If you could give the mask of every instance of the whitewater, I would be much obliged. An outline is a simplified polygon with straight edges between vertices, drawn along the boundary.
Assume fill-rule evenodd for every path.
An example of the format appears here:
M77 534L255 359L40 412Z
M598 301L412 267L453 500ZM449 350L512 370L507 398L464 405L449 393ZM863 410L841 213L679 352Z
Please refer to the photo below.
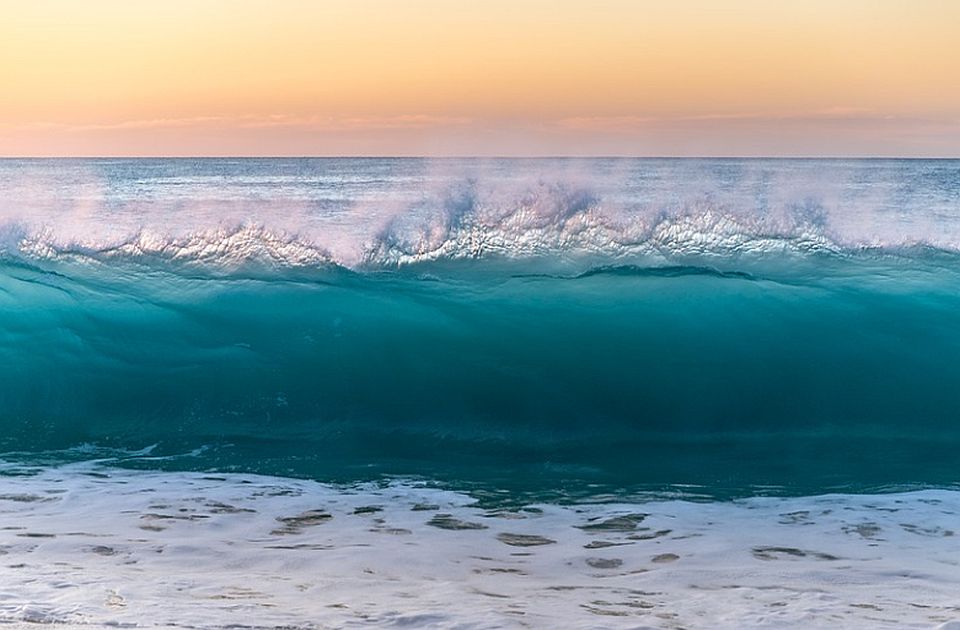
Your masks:
M329 159L0 160L0 624L162 628L493 627L960 628L960 471L960 160L568 159Z

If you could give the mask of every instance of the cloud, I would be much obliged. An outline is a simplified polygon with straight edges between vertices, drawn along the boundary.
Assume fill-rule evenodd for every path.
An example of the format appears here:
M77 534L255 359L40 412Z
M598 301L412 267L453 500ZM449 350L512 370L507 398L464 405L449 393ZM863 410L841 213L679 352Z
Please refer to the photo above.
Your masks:
M866 122L874 123L893 122L905 124L953 124L957 121L931 118L907 117L882 113L866 108L842 106L835 106L816 110L779 113L751 112L720 112L673 116L636 116L628 115L606 116L579 116L562 118L556 121L556 126L566 130L587 131L625 131L678 126L697 125L701 123L784 124L792 123L841 122L849 123Z
M378 130L393 129L420 129L469 125L475 120L469 117L441 116L418 114L403 114L388 116L361 116L343 117L319 116L301 117L278 115L242 121L239 126L246 127L301 127L313 130L328 131Z
M1 125L7 130L28 132L33 131L56 131L70 133L84 133L88 132L202 127L207 128L301 128L307 131L352 131L406 129L421 129L470 125L474 118L458 116L439 116L423 114L406 114L383 116L352 116L346 117L311 115L307 116L297 116L285 114L248 114L235 116L208 115L191 117L138 119L98 123L75 123L43 121Z

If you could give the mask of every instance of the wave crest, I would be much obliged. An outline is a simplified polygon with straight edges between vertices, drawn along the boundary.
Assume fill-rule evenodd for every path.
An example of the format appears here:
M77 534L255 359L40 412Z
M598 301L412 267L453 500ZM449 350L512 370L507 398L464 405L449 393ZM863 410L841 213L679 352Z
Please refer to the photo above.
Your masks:
M545 182L509 190L482 188L475 179L446 189L439 197L399 209L369 238L347 228L318 230L305 220L302 231L275 230L263 223L247 222L227 227L168 233L161 228L140 228L124 238L95 240L60 236L47 226L35 230L20 222L0 226L0 255L30 260L84 262L126 262L153 266L201 269L216 273L261 270L349 268L361 271L389 270L450 261L511 261L535 266L512 271L533 272L558 266L574 273L609 265L726 267L827 256L892 255L911 257L932 250L953 255L956 251L925 243L849 242L833 232L825 206L811 199L760 212L717 201L707 196L663 208L638 202L628 206L583 186Z
M506 204L492 202L479 196L473 188L447 199L440 206L403 214L388 223L365 252L364 265L371 267L393 267L444 260L498 258L525 259L536 258L587 259L614 262L631 259L649 262L672 262L695 258L723 258L777 254L806 254L837 253L844 249L826 233L826 217L823 209L811 202L788 208L779 216L749 217L707 199L676 209L650 213L641 208L624 209L608 206L589 190L544 184Z
M272 231L261 225L246 224L233 228L219 227L215 229L198 231L182 236L170 236L150 230L142 230L127 238L114 243L96 244L77 242L62 243L46 229L30 234L22 229L18 230L20 238L14 239L14 253L19 256L34 259L53 261L87 261L98 262L119 261L166 265L212 268L224 271L234 271L250 267L281 268L326 267L333 265L334 261L326 249L287 233ZM6 252L10 253L9 240Z

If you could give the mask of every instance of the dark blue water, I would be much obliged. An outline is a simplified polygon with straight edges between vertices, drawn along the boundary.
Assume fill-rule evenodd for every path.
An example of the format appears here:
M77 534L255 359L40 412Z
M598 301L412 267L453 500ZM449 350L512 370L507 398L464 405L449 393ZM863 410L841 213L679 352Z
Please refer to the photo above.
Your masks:
M714 496L947 486L960 482L960 238L960 163L952 161L667 161L151 160L0 162L3 215L0 272L0 450L9 458L96 458L150 449L126 465L196 470L237 470L342 481L409 475L456 485L549 496L685 489Z

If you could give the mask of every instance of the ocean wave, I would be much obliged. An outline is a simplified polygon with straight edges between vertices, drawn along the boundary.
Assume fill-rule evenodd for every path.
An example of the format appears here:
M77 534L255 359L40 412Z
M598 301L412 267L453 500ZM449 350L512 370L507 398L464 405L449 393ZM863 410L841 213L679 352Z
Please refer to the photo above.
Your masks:
M935 485L956 480L957 423L960 333L957 326L960 278L956 273L885 264L842 275L852 265L845 259L826 275L772 277L767 268L751 271L746 264L595 265L583 270L541 270L527 262L471 276L428 272L423 263L410 265L416 273L290 270L221 276L120 267L111 265L0 263L0 451L43 452L85 444L135 450L155 443L157 458L206 448L189 467L299 475L327 479L409 474L543 487L689 483L742 489L755 484L798 484L802 490L908 482Z

